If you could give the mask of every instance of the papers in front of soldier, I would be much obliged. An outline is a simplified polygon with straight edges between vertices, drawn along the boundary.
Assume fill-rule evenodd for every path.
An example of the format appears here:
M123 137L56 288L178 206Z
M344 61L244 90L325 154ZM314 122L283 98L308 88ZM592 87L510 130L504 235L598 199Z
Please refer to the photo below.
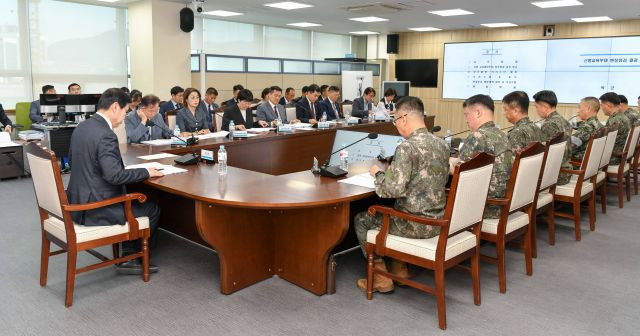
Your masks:
M372 189L375 189L375 183L374 185L375 178L372 176L367 172L368 173L357 174L359 175L352 176L348 178L340 180L337 182L344 183L359 186Z

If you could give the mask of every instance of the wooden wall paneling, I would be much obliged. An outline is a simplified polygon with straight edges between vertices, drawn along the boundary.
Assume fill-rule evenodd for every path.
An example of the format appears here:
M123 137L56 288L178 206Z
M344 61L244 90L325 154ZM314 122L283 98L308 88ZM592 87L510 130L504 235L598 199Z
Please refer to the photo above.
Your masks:
M243 85L245 88L247 85L247 73L219 73L207 72L205 80L206 87L215 87L219 94L217 100L218 104L230 99L233 97L233 91L232 89L234 85L239 84ZM195 87L199 87L199 84ZM258 96L259 98L259 91Z
M263 74L254 73L250 74L247 74L246 79L247 83L245 87L253 92L254 98L260 98L261 93L264 88L269 87L275 85L282 87L283 83L283 74Z

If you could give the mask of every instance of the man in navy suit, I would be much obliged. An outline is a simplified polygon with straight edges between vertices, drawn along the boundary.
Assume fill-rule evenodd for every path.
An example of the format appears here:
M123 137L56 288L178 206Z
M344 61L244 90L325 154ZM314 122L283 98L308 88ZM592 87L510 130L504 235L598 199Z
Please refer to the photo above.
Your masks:
M179 86L174 86L170 91L171 95L171 99L160 106L159 113L164 117L167 111L175 110L183 107L183 97L184 89Z
M208 124L211 125L210 132L216 132L217 124L214 116L214 112L220 108L215 102L218 95L218 91L213 87L209 87L206 91L204 97L201 102L198 108L202 109L206 113Z
M227 108L237 104L238 100L237 95L238 97L238 93L242 90L244 90L244 88L242 85L238 84L233 86L233 98L223 103L225 106L223 107Z
M83 204L100 201L126 194L126 184L141 182L151 177L163 176L162 173L153 168L142 168L125 170L120 151L117 136L112 130L123 122L130 102L129 96L123 91L117 88L105 90L98 103L98 111L94 116L79 124L74 131L70 143L69 157L72 167L69 183L66 193L70 204ZM72 213L73 221L79 225L94 226L124 225L126 221L122 202L98 209ZM135 217L148 216L152 237L159 220L160 210L155 203L149 201L145 203L132 202L132 210ZM139 258L118 265L118 272L125 274L142 274L142 268ZM132 254L140 249L139 241L122 242L122 255L128 255ZM150 267L151 272L157 271L157 267Z
M286 106L289 104L294 104L296 103L292 100L295 98L295 89L291 87L288 87L285 91L284 95L282 97L279 102L280 105Z
M329 86L328 89L327 98L324 100L322 102L323 111L327 114L327 120L333 120L341 118L340 109L338 102L337 102L340 96L340 89L336 86Z
M368 118L368 113L373 107L373 103L376 93L375 89L371 87L367 87L364 91L364 96L356 98L353 102L351 115L354 117Z
M307 93L305 97L301 97L298 101L296 105L296 118L303 122L303 123L316 124L318 119L321 117L323 109L318 101L320 94L320 87L315 84L311 84L307 89Z
M32 123L39 123L43 121L45 119L41 116L40 111L40 100L38 96L38 99L37 99L31 103L29 116ZM42 87L42 93L45 94L56 94L55 86L51 85L45 85L43 86Z

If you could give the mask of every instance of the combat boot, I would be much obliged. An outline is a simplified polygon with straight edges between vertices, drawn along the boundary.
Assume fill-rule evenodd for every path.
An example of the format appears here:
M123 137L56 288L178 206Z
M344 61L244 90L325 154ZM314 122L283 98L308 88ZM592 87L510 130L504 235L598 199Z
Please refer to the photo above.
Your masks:
M373 292L388 293L394 291L394 285L391 279L379 274L373 274ZM381 270L387 272L386 264L385 264L384 260L379 259L379 260L374 261L374 267ZM366 292L367 288L367 279L359 279L357 282L357 287Z
M393 260L391 262L391 269L390 273L397 276L406 279L410 278L409 277L409 272L406 263ZM399 285L402 286L407 286L404 284L399 282L395 282Z

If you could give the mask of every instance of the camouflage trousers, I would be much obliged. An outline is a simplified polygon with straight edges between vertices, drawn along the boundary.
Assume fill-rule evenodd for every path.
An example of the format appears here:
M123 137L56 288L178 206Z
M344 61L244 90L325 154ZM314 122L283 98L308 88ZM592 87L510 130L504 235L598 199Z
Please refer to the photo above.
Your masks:
M436 226L425 225L408 221L396 219L392 217L390 221L390 225L389 234L401 237L417 239L425 239L437 236L440 232L440 227ZM361 212L356 215L354 221L354 227L360 246L365 257L367 256L365 248L365 244L367 240L367 232L370 230L380 230L382 225L382 215L371 216L366 212Z

